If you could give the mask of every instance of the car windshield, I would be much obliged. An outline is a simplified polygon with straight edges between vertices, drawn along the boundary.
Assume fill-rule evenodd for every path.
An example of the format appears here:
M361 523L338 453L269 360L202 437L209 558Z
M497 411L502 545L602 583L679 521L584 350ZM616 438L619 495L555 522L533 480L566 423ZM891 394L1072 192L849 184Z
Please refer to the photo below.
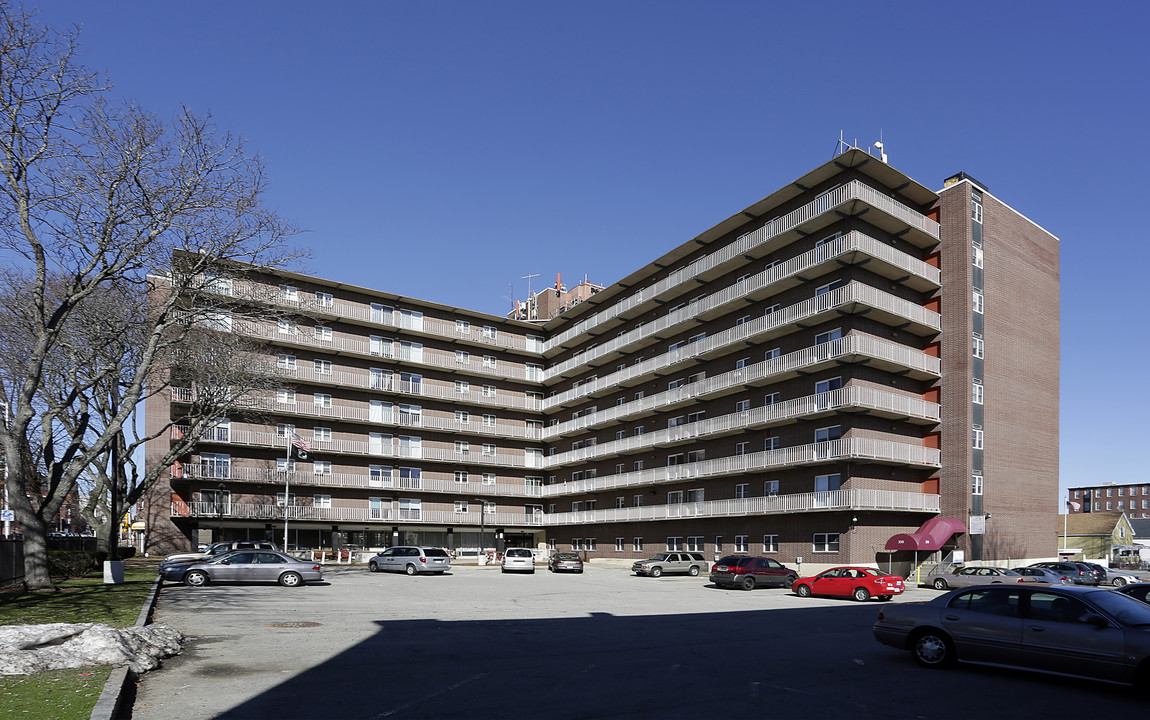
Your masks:
M667 554L662 553L652 556L648 561L661 561L667 559Z
M448 553L444 550L439 548L424 548L424 555L427 557L449 557Z
M729 556L720 560L717 564L731 566L741 566L750 562L751 558L739 556Z
M561 553L554 556L558 560L579 560L579 556L574 553Z
M524 549L511 549L506 552L506 556L511 557L527 557L531 555L531 551Z

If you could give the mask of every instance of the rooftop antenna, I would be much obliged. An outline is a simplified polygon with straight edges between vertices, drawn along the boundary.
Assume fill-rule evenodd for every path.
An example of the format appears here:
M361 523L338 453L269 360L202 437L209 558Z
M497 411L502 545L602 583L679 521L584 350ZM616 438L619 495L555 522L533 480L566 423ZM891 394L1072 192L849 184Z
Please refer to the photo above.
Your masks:
M532 297L531 283L531 279L540 275L538 274L530 274L527 276L522 276L521 279L528 279L528 298Z
M883 164L888 164L888 157L885 151L885 145L882 139L882 131L880 128L880 140L874 143L874 147L880 152L880 159Z

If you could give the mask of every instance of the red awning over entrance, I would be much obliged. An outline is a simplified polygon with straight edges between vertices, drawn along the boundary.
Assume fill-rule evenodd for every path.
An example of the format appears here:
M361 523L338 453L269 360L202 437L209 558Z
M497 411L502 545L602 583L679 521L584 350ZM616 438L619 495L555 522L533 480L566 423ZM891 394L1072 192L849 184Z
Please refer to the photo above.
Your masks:
M901 550L934 551L940 549L947 540L954 534L966 533L967 529L961 521L952 518L936 517L925 522L920 529L913 533L903 533L892 536L885 544L884 550Z

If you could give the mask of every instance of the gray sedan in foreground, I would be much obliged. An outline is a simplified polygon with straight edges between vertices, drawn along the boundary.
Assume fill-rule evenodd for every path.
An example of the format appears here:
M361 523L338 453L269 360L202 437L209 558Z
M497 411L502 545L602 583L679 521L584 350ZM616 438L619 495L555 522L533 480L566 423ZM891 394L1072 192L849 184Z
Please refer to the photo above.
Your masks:
M275 582L287 588L322 580L320 565L313 562L303 562L283 553L264 550L248 550L228 553L204 562L168 566L161 568L160 573L164 580L183 583L197 587L217 582Z
M1150 690L1150 606L1113 591L1087 587L1029 583L976 587L952 591L923 604L887 605L881 609L872 632L879 643L910 652L915 661L922 667L941 668L959 661L1007 666L1056 674L1135 684L1142 690Z

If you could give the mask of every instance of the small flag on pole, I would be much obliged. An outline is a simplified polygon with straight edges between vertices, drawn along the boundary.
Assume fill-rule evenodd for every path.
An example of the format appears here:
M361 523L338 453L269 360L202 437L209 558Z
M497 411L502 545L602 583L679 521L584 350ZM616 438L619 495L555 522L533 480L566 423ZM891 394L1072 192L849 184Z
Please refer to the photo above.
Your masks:
M1081 504L1075 501L1067 500L1066 506L1069 511L1077 512L1082 508Z
M296 433L292 431L290 445L290 458L298 460L305 461L310 459L311 446L309 442L305 440Z

